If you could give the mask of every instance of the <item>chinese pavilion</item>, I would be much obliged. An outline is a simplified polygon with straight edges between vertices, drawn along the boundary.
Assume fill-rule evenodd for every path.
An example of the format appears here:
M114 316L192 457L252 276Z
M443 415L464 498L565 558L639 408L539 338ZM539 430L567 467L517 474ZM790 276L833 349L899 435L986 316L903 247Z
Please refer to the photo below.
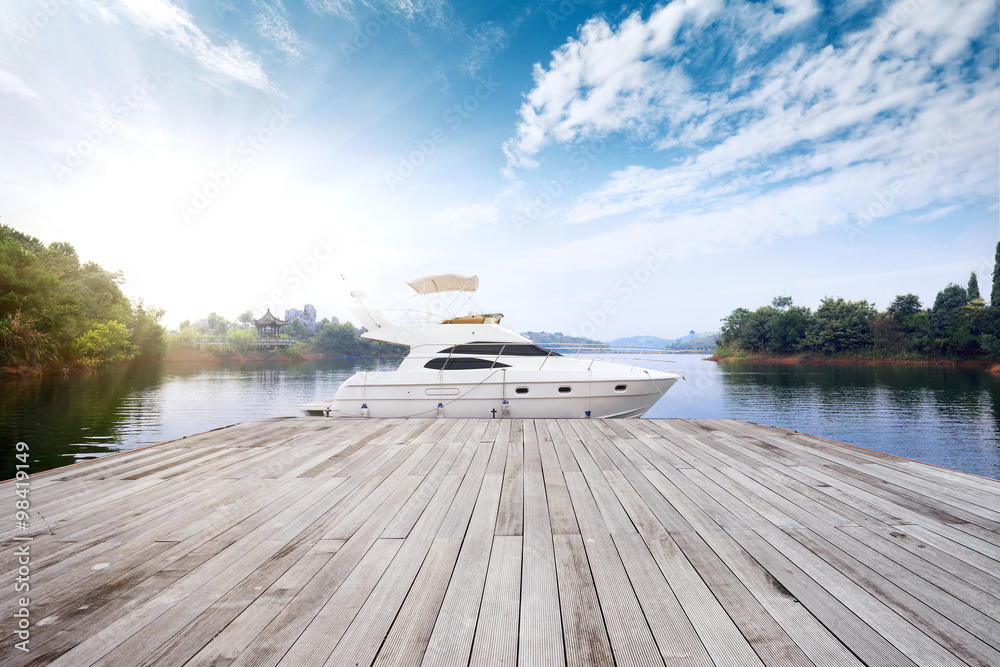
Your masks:
M266 314L259 319L255 319L254 322L258 332L258 336L264 338L278 337L280 333L280 328L288 323L288 321L276 318L268 309Z

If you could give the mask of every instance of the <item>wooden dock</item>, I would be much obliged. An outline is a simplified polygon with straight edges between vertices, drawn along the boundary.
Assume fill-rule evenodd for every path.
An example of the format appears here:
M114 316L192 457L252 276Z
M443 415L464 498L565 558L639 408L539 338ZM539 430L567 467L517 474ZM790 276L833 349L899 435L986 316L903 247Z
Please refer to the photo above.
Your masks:
M30 479L30 531L16 531L14 483L0 484L2 522L0 660L5 665L502 665L1000 665L1000 483L775 428L722 420L347 420L300 418L243 424L40 474ZM15 649L18 596L30 597L29 653ZM14 594L18 548L30 546L30 594Z

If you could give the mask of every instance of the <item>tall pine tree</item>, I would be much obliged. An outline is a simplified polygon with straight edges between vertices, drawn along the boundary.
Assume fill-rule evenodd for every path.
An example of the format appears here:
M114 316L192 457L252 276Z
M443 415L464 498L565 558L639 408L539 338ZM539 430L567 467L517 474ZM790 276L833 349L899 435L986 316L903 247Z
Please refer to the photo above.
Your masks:
M995 264L993 274L993 280L991 296L991 305L994 307L1000 307L1000 243L998 241L995 258Z
M968 298L970 302L982 298L980 292L976 273L973 271L970 277L967 290L968 294Z

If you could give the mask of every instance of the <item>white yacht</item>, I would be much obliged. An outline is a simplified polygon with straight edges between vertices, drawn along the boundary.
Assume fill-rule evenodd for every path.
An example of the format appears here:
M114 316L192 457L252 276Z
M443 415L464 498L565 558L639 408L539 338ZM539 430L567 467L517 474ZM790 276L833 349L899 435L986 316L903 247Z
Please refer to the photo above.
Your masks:
M420 321L398 322L362 305L363 293L351 292L357 300L351 309L366 328L363 338L409 347L409 352L395 371L361 371L343 382L332 401L309 404L302 409L312 415L382 418L414 417L483 418L525 418L638 417L645 413L682 375L646 367L652 361L663 363L662 351L591 347L586 354L574 354L560 346L552 350L543 349L527 338L499 325L502 314L474 311L464 316L453 316L455 301L464 296L467 304L478 287L478 278L450 274L420 278L408 283L419 296L429 300L435 308ZM447 303L429 298L446 296Z

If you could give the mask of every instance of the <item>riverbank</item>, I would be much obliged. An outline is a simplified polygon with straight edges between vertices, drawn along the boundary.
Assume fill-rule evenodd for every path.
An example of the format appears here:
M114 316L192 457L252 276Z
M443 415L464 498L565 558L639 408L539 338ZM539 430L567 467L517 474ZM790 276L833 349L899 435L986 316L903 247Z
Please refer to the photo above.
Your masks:
M34 378L45 376L72 375L92 373L100 369L124 368L138 363L147 365L170 364L237 365L267 362L309 362L327 359L397 359L400 355L326 355L317 352L303 353L291 353L286 350L279 350L263 353L256 351L240 354L222 355L207 351L190 348L171 348L166 355L159 359L148 361L136 361L98 366L91 366L78 362L62 366L46 365L27 366L27 365L0 367L0 377L9 379Z
M847 357L830 357L805 354L785 355L755 354L718 356L714 354L705 360L726 363L737 362L788 365L808 364L823 365L840 365L845 366L854 365L877 366L933 366L984 369L994 374L1000 375L1000 360L994 359L907 358L899 357L882 357L878 358L851 356Z

